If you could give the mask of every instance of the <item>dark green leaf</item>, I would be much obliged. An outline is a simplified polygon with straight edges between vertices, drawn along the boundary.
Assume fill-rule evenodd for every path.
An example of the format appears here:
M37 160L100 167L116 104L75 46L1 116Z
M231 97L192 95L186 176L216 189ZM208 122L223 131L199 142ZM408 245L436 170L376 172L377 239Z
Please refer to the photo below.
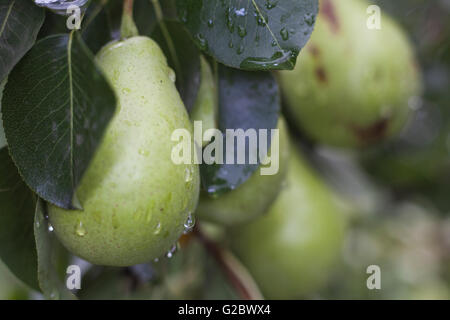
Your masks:
M270 146L270 130L276 128L280 110L280 102L278 85L273 75L268 72L251 72L238 70L219 65L219 128L224 136L224 163L227 155L225 136L227 129L253 129L257 130L268 129L268 138L267 145ZM249 159L249 140L246 136L246 164L237 164L238 144L234 143L234 164L215 164L211 165L201 164L201 175L203 187L211 194L219 194L236 188L247 180L259 166L259 164L250 164Z
M169 65L175 70L176 76L176 85L187 110L191 110L195 102L200 84L200 54L197 48L191 39L189 34L181 24L177 22L165 21L159 24L152 35L153 39L158 42L167 57Z
M77 207L73 202L75 190L93 155L114 112L116 104L115 94L94 62L94 58L82 41L77 32L69 35L61 35L51 36L38 42L9 75L3 98L2 109L5 133L12 157L26 183L42 198L58 206L69 209Z
M15 0L0 0L0 82L5 78L17 63L33 45L44 20L44 10L34 5L31 1Z
M293 69L298 54L308 40L312 32L318 10L318 0L250 0L246 1L238 0L222 1L200 0L177 0L178 11L180 18L186 25L200 48L227 66L249 70Z
M15 166L8 153L7 147L0 150L0 258L16 276L33 289L39 290L37 275L37 260L36 249L33 232L34 214L36 203L35 196L22 180Z
M38 199L35 210L34 231L38 260L38 278L40 287L45 297L51 299L75 299L76 297L65 287L64 276L64 272L61 272L61 265L67 265L68 257L67 252L56 239L55 236L49 229L48 219L45 218L45 210L43 201Z

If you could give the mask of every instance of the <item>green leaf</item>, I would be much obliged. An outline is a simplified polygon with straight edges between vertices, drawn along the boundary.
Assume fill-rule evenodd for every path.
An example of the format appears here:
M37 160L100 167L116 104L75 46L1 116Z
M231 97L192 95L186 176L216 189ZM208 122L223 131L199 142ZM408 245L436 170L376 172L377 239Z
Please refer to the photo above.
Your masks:
M178 11L180 18L186 25L200 48L227 66L249 70L293 69L297 56L308 40L312 32L318 10L318 0L250 0L246 1L238 0L221 1L201 0L177 0Z
M69 35L56 35L40 40L16 67L10 75L4 93L2 109L5 133L12 157L27 185L42 198L58 206L68 209L80 208L74 200L75 191L99 144L106 128L115 111L116 99L113 91L95 63L94 58L81 39L78 33L74 32Z
M249 160L249 140L246 136L245 164L237 164L238 145L235 140L234 146L235 164L226 164L226 129L233 129L254 130L267 129L267 146L270 146L270 129L276 129L280 110L279 88L273 75L268 72L253 72L237 70L220 65L218 69L219 81L219 129L222 133L224 138L223 155L224 164L215 164L209 165L204 162L201 166L201 177L203 186L209 194L216 195L233 190L246 181L259 166L260 161L256 164L251 164ZM256 150L259 155L259 135L257 135L258 149Z
M167 57L169 66L176 72L176 85L182 99L188 111L191 110L196 100L200 84L200 52L192 41L189 34L181 23L170 21L162 21L152 34L152 38L157 41Z
M68 257L67 251L65 250L57 240L55 236L49 229L48 219L45 218L45 210L43 201L39 198L36 202L34 221L34 233L35 237L38 261L38 275L39 285L44 295L48 299L76 299L76 297L65 287L64 278L61 266L67 265Z
M36 200L32 191L25 185L8 153L7 147L0 150L0 258L17 277L33 289L39 290L37 278L37 260L36 249L33 232L34 214Z
M34 5L31 1L15 0L0 0L0 83L5 78L17 63L33 45L35 43L38 32L41 27L44 20L44 10Z

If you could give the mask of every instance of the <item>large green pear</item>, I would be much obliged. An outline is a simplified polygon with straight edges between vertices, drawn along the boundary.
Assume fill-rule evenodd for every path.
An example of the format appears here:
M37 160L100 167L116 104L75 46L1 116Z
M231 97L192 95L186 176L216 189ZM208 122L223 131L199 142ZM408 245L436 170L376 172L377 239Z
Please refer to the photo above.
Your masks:
M421 85L420 76L410 43L402 31L389 16L383 12L378 16L366 0L351 0L339 1L321 0L319 14L310 40L299 56L294 70L279 72L279 78L288 107L288 112L294 120L310 137L321 143L342 147L361 147L373 144L393 136L403 127L410 113L408 102L414 100L416 96L421 94ZM377 29L377 16L381 23Z
M331 191L317 177L297 152L291 151L287 176L287 183L266 215L248 224L233 229L230 236L233 250L252 274L265 297L271 299L292 299L301 298L308 294L312 294L326 282L328 277L339 260L339 256L343 241L345 226L345 218Z
M289 155L289 139L286 124L284 119L280 117L278 124L279 133L278 137L279 147L279 172L273 175L261 175L260 170L256 170L249 179L236 189L224 194L217 198L213 198L202 192L196 214L202 219L220 224L226 226L238 225L252 220L260 216L265 213L276 198L279 193L286 174Z
M193 136L190 120L174 84L174 74L167 64L166 59L158 45L148 37L134 37L109 44L98 53L97 60L116 92L119 102L118 109L106 132L100 147L79 186L77 196L83 207L83 211L67 211L53 206L49 206L49 218L59 239L73 253L95 264L118 266L126 266L142 263L160 256L172 246L183 232L185 223L196 207L199 193L199 165L175 165L171 158L172 148L178 143L170 140L174 130L182 128L189 130Z

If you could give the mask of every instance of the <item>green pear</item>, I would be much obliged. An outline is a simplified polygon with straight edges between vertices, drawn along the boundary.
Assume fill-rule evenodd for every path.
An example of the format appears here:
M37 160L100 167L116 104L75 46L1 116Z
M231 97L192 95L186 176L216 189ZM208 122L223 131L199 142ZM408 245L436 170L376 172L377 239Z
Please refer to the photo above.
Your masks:
M187 129L193 137L193 130L187 113L174 84L175 77L158 45L148 37L133 37L126 40L109 44L98 53L97 60L115 90L119 100L118 109L104 136L102 143L77 190L77 196L83 207L83 211L68 211L49 205L49 217L56 234L64 245L73 253L95 264L117 266L129 266L149 261L163 254L174 244L183 232L185 223L196 207L199 193L199 165L175 165L171 158L172 148L178 143L170 140L173 130L182 128Z
M202 121L202 129L204 133L209 129L216 129L217 127L218 97L213 74L209 65L205 58L202 55L200 59L201 75L201 80L197 98L190 115L192 122L197 121ZM202 143L202 147L206 146L209 142L208 136Z
M370 4L364 0L352 0L338 1L322 0L315 28L307 45L299 56L294 70L279 72L279 78L288 108L288 112L296 123L312 138L320 143L341 147L356 148L373 144L391 137L400 131L411 113L407 102L421 94L421 79L411 46L404 33L394 21L384 13L380 14L381 29L373 29L376 16L373 12L367 13Z
M232 248L255 279L265 297L269 299L293 299L300 298L313 293L323 285L337 263L343 242L345 226L345 218L332 193L318 178L297 152L291 151L288 168L286 185L266 215L248 224L233 229L231 234Z
M280 117L278 124L279 134L279 172L273 175L261 175L260 170L256 170L249 179L236 189L228 192L217 198L213 198L204 193L201 194L200 201L196 213L200 218L208 221L213 222L226 226L230 226L244 223L252 220L260 216L265 213L276 198L279 193L286 174L289 155L289 140L286 124L284 119Z

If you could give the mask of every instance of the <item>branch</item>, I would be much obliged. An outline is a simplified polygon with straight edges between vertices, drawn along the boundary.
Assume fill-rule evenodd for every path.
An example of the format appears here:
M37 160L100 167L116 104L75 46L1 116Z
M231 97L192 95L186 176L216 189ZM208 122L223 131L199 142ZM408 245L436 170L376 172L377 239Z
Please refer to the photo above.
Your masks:
M234 256L231 252L220 247L203 233L196 224L193 231L194 234L216 261L240 297L245 300L262 300L263 298L254 280L245 268Z

